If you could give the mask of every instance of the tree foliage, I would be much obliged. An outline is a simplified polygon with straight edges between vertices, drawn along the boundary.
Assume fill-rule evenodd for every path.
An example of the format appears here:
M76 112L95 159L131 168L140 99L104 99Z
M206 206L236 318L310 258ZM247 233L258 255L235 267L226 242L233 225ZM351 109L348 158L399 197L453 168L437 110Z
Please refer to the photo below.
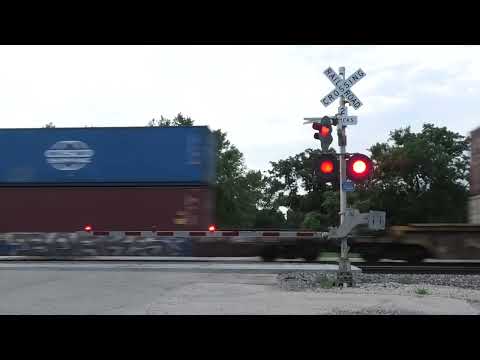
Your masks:
M148 126L168 127L169 126L193 126L194 122L190 117L186 117L184 116L180 113L178 113L173 119L169 119L162 116L158 119L153 118L152 120L148 122Z
M307 149L303 152L276 162L271 162L271 168L268 172L265 199L265 205L272 209L277 209L282 206L287 208L287 218L286 225L291 228L325 229L336 224L338 220L339 203L336 199L338 198L338 184L334 184L320 185L316 182L313 174L314 158L322 152L319 150Z
M469 186L468 182L469 174L469 152L470 146L469 139L444 127L436 127L431 124L424 124L420 133L413 133L409 127L392 131L387 142L374 144L370 149L375 166L375 172L371 180L355 192L352 199L358 208L385 210L390 224L397 224L429 222L465 222L467 218L467 205Z
M263 176L260 171L247 171L244 161L243 155L227 138L227 134L217 129L214 133L216 140L217 147L216 151L217 157L217 176L216 187L217 221L220 227L235 227L246 228L253 227L255 222L256 217L257 207L262 197Z

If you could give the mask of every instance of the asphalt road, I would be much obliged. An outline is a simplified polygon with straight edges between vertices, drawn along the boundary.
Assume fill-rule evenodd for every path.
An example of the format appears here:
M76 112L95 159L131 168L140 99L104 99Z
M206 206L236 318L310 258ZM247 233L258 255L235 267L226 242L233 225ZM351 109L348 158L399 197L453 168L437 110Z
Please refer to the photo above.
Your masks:
M92 262L61 262L5 261L0 264L0 314L167 314L174 305L176 313L221 313L224 300L236 309L242 309L242 301L235 296L242 292L247 295L252 292L260 294L276 288L276 277L279 272L322 270L327 271L336 271L337 265L297 263L291 264L254 262L250 263L234 262L130 262ZM213 308L198 308L199 303L215 306Z
M154 314L150 308L170 294L189 286L201 283L228 284L260 284L270 286L275 284L275 275L271 274L197 273L192 272L152 271L144 271L124 269L97 270L67 268L63 269L55 268L22 267L18 269L0 269L0 314Z
M167 264L145 263L85 262L79 263L57 262L53 263L39 262L9 262L0 264L0 314L79 315L120 315L205 314L328 314L343 311L358 311L386 305L400 307L409 313L458 314L475 314L475 310L463 300L436 297L416 298L394 295L365 294L359 289L343 293L329 292L324 293L285 291L277 287L277 270L272 269L267 273L236 271L231 267L212 269L206 271L194 270L195 262L190 270L180 267L178 271L170 267L164 268ZM248 264L252 267L260 267L267 264ZM274 267L289 264L268 264ZM321 264L306 264L322 268ZM289 266L303 265L298 263Z

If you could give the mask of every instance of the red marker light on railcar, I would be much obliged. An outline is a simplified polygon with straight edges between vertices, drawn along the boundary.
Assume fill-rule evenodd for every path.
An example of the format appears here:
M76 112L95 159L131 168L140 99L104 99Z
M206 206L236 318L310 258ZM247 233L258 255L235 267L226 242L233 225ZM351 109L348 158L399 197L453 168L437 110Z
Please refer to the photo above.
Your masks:
M216 229L215 225L210 225L208 229L210 232L215 232L216 230Z
M85 231L88 232L92 231L92 226L88 225L87 224L84 228Z

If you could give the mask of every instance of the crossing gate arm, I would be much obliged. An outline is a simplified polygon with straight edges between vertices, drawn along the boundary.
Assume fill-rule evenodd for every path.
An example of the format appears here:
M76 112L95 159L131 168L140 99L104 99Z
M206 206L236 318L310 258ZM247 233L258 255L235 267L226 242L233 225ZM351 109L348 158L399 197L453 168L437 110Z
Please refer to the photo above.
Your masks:
M345 214L345 219L343 223L337 228L332 228L328 234L328 237L332 239L337 239L344 238L349 235L352 230L357 226L363 224L368 224L369 229L374 230L381 230L385 229L385 219L386 213L381 211L371 211L368 213L360 213L358 209L347 208Z
M197 231L114 231L95 231L89 232L81 231L76 233L82 237L87 236L112 236L125 237L129 236L144 237L153 237L157 238L170 237L179 237L197 239L217 239L224 238L234 240L246 239L250 240L295 239L299 240L306 239L326 239L328 233L324 232L306 231L239 231L235 230L217 231L208 231L201 230Z

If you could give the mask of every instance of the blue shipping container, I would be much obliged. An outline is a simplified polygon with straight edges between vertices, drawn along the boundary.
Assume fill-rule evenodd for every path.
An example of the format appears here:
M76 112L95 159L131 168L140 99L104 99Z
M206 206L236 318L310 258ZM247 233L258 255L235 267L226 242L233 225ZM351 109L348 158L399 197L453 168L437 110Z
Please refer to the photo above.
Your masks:
M31 129L0 129L0 186L43 185L118 185L175 185L212 184L215 178L215 146L212 132L205 126L197 127L139 127L105 128L53 128Z

